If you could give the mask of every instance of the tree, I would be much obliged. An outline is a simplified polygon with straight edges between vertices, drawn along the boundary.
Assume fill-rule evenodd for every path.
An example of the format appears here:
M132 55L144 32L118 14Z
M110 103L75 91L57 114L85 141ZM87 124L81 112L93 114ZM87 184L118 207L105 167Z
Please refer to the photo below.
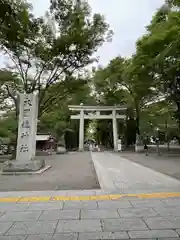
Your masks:
M9 70L17 75L21 83L21 90L15 85L17 91L13 94L13 100L17 107L17 92L25 92L27 93L38 92L39 96L39 103L40 107L39 114L44 113L47 106L51 106L56 103L56 99L53 95L49 95L48 90L51 85L57 83L61 86L65 84L71 85L71 75L76 71L93 62L94 60L91 56L103 43L108 38L113 34L109 31L109 27L102 16L98 14L91 15L90 8L86 1L75 0L51 0L49 10L47 11L46 18L35 18L29 4L22 0L3 0L1 5L0 18L1 27L0 32L0 44L2 53L8 57ZM11 85L8 85L7 91L11 92Z
M149 66L145 65L146 57L142 55L135 55L130 59L126 60L121 57L117 57L111 61L105 69L99 69L95 74L94 81L96 90L98 94L101 98L100 102L104 102L107 104L115 105L113 104L121 105L126 105L131 108L135 109L136 115L136 123L137 133L140 134L140 129L139 127L140 123L140 119L141 109L147 101L147 97L149 101L149 99L156 93L153 89L153 77L151 72L149 72Z
M132 58L126 61L126 64L124 68L123 76L123 80L122 84L127 90L129 94L129 103L130 107L135 109L136 122L136 126L137 134L140 135L141 113L143 107L147 102L151 100L154 95L156 95L156 91L153 80L153 72L148 70L150 70L150 68L148 64L146 64L147 58L144 54L136 54L132 56Z
M125 102L126 92L124 88L122 88L122 82L123 82L122 78L122 74L124 66L124 59L120 57L114 58L116 59L111 60L107 67L104 68L100 67L96 70L97 69L94 69L93 80L93 82L95 90L95 94L97 101L101 104L109 105L120 104L124 105L126 101Z
M165 97L177 106L174 112L176 118L179 123L179 129L180 127L180 76L179 71L180 67L180 63L179 59L180 55L180 44L179 40L180 32L180 20L179 1L173 0L169 0L166 5L159 9L153 18L150 25L147 27L148 33L141 38L137 43L137 53L147 55L148 57L146 64L150 64L151 69L154 73L154 81L160 92L163 92Z
M157 129L165 133L167 142L168 140L168 136L170 132L174 129L177 129L177 125L174 116L173 118L173 114L175 107L175 106L165 100L166 101L156 102L152 103L144 107L142 113L142 120L143 120L141 125L142 133L152 135L152 136L156 134Z
M10 112L12 113L4 114L2 119L0 121L0 138L8 138L10 140L16 135L17 123L15 116L15 112Z
M76 84L73 88L71 85L72 89L60 88L61 94L60 92L60 96L63 96L63 98L58 98L56 104L52 106L50 110L45 113L39 118L40 120L38 126L38 132L44 133L48 133L49 132L55 136L58 140L61 139L63 134L67 135L66 136L66 143L69 145L74 147L74 148L78 146L79 128L79 121L77 120L71 120L70 117L70 113L68 107L68 105L78 105L83 102L85 106L86 105L91 105L95 104L95 100L94 99L91 95L91 90L90 88L88 79L82 79L82 78L78 80L75 80ZM52 85L49 89L50 90L51 89L55 96L56 95L56 89L57 89L56 85ZM85 132L88 126L88 122L86 120L85 123ZM67 89L69 91L65 94L64 95L64 91L66 92ZM79 81L79 84L77 85L77 81ZM74 87L79 86L76 88Z
M17 75L11 72L6 70L7 69L4 69L0 70L0 108L1 110L6 112L15 109L16 111L16 117L18 114L18 110L17 112L18 106L18 97L17 92L20 92L22 87L21 82L21 81Z

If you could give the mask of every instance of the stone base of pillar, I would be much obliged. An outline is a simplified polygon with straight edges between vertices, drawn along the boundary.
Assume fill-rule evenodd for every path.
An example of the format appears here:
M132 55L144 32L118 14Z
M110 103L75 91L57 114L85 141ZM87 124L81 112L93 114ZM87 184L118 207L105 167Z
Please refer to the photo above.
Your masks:
M144 146L142 145L135 145L135 152L140 152L138 153L144 152Z
M85 150L83 149L78 149L79 152L83 152Z
M114 152L119 152L118 149L114 149Z
M2 170L2 174L5 175L6 175L7 172L8 176L11 172L11 174L15 174L20 173L27 174L32 173L30 174L43 173L41 172L45 171L51 167L52 166L47 166L45 160L41 159L42 160L37 160L27 161L16 161L18 160L10 161L6 161L3 166Z

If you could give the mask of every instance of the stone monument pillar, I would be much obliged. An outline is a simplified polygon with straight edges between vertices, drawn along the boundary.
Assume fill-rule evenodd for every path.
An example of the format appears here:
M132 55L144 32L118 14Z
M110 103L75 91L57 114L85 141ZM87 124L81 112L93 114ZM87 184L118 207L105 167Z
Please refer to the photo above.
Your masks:
M23 160L29 161L35 158L36 148L36 137L37 127L38 107L38 96L34 94L27 94L29 95L20 94L20 104L19 115L18 136L17 147L16 160L19 161L25 161Z
M34 172L39 170L43 168L45 168L45 161L43 160L35 160L36 150L36 138L37 128L38 106L38 97L37 95L32 93L33 94L21 94L19 95L20 99L19 114L18 131L17 150L16 155L16 160L12 161L6 161L3 168L3 172Z
M116 151L117 153L118 149L118 140L117 127L116 112L116 110L114 110L112 111L113 119L113 135L114 147L114 151Z

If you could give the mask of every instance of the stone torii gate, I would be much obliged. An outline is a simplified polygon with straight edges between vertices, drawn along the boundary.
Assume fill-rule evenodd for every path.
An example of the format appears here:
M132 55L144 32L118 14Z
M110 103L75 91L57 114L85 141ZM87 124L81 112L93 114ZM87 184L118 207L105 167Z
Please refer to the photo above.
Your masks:
M68 106L70 111L74 111L79 113L76 115L71 115L71 119L78 119L80 120L79 131L79 150L82 151L84 150L84 120L87 119L112 119L113 129L113 134L114 150L117 151L118 151L118 142L117 123L117 119L120 119L125 120L126 117L125 112L127 108L126 107L110 106L86 106L82 104L80 105L70 105ZM107 114L107 112L110 112L110 114Z

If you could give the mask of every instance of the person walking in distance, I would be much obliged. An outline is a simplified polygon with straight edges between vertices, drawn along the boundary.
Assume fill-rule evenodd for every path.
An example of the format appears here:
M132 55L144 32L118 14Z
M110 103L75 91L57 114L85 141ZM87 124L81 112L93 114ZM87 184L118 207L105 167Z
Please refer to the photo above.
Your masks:
M148 137L147 135L144 141L144 150L147 157L148 155Z
M148 155L148 147L146 143L145 142L144 148L146 155L147 157Z

